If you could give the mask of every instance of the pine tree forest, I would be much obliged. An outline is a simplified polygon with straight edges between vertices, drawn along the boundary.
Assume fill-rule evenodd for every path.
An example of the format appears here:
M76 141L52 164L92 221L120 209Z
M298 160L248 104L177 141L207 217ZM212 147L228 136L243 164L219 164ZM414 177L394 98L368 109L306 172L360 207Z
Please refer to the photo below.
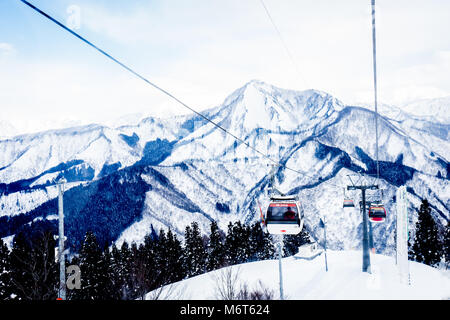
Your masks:
M196 221L185 227L184 239L179 239L172 230L150 231L141 244L123 242L119 247L114 244L108 246L100 244L93 232L87 232L79 252L66 258L66 265L77 265L81 272L81 285L79 290L67 290L67 300L127 300L144 299L148 292L156 292L165 285L234 264L275 258L275 251L271 235L263 232L259 224L245 225L238 221L229 224L227 233L220 229L214 220L210 226L209 235L202 235ZM0 300L56 300L58 296L59 266L55 252L57 242L52 232L41 227L27 229L35 230L30 238L23 231L15 236L11 251L0 238ZM158 300L158 293L153 297ZM284 254L291 254L287 250Z

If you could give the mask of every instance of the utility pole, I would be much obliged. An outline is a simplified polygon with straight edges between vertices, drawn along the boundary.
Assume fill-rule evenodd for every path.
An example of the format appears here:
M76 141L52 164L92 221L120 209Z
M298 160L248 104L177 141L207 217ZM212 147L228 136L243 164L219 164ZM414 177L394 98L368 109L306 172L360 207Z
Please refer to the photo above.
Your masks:
M368 234L367 226L368 220L367 222L366 207L366 190L365 188L361 188L363 205L363 262L362 271L365 272L371 273L370 264L370 255L369 251Z
M408 256L408 221L409 223L407 204L407 194L405 185L398 188L396 195L396 228L397 232L396 243L396 258L397 266L399 273L401 283L408 285L411 285L410 276Z
M279 277L280 295L280 300L284 300L283 286L282 269L282 253L283 239L283 235L279 235L278 240L279 259Z
M352 185L347 186L347 190L361 190L362 198L362 204L363 226L363 237L362 241L363 249L363 258L362 271L365 272L371 273L370 262L369 240L368 227L368 218L366 212L367 207L366 200L366 190L377 190L379 185L359 184L354 184L349 175Z
M372 253L376 253L375 252L373 237L373 229L372 222L370 221L368 221L369 233L369 247ZM370 208L370 203L369 206Z
M64 185L67 181L63 178L57 182L58 188L58 204L59 226L59 249L58 256L60 267L60 274L59 293L58 297L63 300L66 300L66 290L65 269L65 265L64 242L65 238L64 233L64 216L63 201Z
M377 180L380 174L379 163L378 158L379 160L379 154L378 147L379 143L378 132L378 118L377 95L377 76L376 53L376 35L375 12L376 5L375 4L375 0L371 0L372 16L372 35L373 57L373 67L374 89L374 93L375 115L375 125L376 147L376 151L375 149L376 157L376 162Z
M327 243L326 232L326 228L325 217L322 219L320 219L320 223L322 227L323 225L324 231L324 241L325 257L325 262L326 272L328 271L327 258Z
M373 235L373 227L371 221L368 221L369 240L369 248L374 254L375 252L374 248ZM366 201L366 208L370 208L372 204L372 202ZM362 201L360 201L360 207L362 211Z
M280 296L280 300L284 300L283 286L282 267L282 258L283 238L284 240L283 234L279 234L277 238L278 242L278 256L279 264L278 262L279 268L279 278ZM286 195L285 194L278 190L275 186L275 177L276 169L280 166L271 164L272 168L270 175L270 181L271 185L270 192L271 199L275 192L276 192L282 196Z

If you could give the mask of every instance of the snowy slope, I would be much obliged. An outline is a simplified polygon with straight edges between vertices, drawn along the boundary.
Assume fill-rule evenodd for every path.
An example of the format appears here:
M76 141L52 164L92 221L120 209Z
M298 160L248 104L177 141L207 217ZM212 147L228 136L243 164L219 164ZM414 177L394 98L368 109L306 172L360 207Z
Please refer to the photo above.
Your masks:
M420 100L401 107L391 105L383 104L378 105L378 111L380 115L388 120L398 128L404 135L408 136L417 142L427 147L432 150L445 159L450 159L450 121L449 117L450 107L450 97L436 99ZM373 111L375 106L364 103L358 106ZM374 124L371 125L374 129Z
M130 166L142 158L146 142L160 138L164 138L170 141L177 139L188 132L181 127L187 117L181 116L169 119L145 118L136 125L121 126L115 129L95 124L91 125L57 130L50 130L34 134L21 135L0 141L0 183L9 183L20 180L33 178L60 164L75 160L81 160L94 171L94 177L98 176L104 166L118 163L120 168Z
M449 115L450 107L450 96L438 98L430 99L422 99L405 104L400 106L401 109L413 115L425 117L434 122L440 122L444 124L450 124L450 113Z
M450 105L450 97L435 99L419 100L400 107L391 105L383 104L378 104L378 111L380 115L388 120L398 128L403 134L408 136L417 142L427 147L435 152L445 159L450 159L450 121L449 117ZM374 110L374 106L363 102L359 106L372 111ZM371 126L374 128L374 124Z
M93 169L98 173L106 162L110 162L114 163L119 161L125 165L129 165L135 161L129 151L130 147L124 142L119 139L108 128L95 125L83 127L48 131L36 134L17 136L8 140L0 141L0 180L4 183L8 183L24 179L35 177L45 171L60 164L73 160L83 160Z
M405 118L405 120L394 122L400 128L412 139L425 146L434 153L429 155L435 157L435 154L445 159L450 159L450 124L438 123L415 118Z
M411 286L400 283L398 271L393 257L375 254L371 254L372 274L362 272L362 251L333 251L327 250L328 272L326 272L323 254L310 261L297 259L293 257L283 258L282 263L284 298L290 300L296 300L305 299L316 300L320 299L325 300L347 299L356 300L375 300L379 299L408 300L441 300L450 298L450 276L448 271L440 271L426 265L409 261ZM273 299L279 299L279 283L278 260L268 260L237 265L214 271L172 284L172 289L166 288L161 297L168 299L207 300L220 300L217 294L218 278L230 267L238 277L236 284L237 290L244 282L250 290L258 287L260 281L275 294ZM148 293L146 299L152 299L154 293Z

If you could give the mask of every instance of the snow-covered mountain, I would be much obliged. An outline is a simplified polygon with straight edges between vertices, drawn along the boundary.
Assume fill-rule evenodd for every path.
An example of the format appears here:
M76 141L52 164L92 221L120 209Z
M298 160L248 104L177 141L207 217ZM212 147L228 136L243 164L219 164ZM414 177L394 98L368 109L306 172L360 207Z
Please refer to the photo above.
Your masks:
M206 233L213 218L224 230L229 222L238 219L249 222L259 218L258 202L264 207L268 204L266 192L270 182L270 161L223 131L228 131L270 158L302 174L280 167L275 175L279 188L290 194L298 194L305 208L307 229L320 241L321 237L317 224L320 216L327 216L329 241L332 248L350 249L360 246L362 220L358 209L342 209L343 188L349 184L348 175L358 172L375 173L375 114L366 108L346 105L327 93L314 90L300 91L286 90L258 81L251 81L231 94L221 105L201 113L221 126L222 130L195 114L164 119L146 118L137 123L114 128L92 125L18 136L0 142L0 237L7 237L18 231L21 225L56 214L56 188L51 182L63 175L69 182L65 196L65 209L68 237L73 245L79 244L86 230L91 229L105 242L128 240L140 242L151 229L170 228L181 236L186 225L195 220ZM422 198L429 199L437 220L444 224L449 219L450 191L450 178L448 126L401 113L401 118L381 113L379 120L380 187L389 213L385 224L374 225L375 246L381 251L391 251L394 241L395 189L404 183L407 187L412 216L411 227L413 231L416 212ZM351 193L355 200L359 201L359 194Z
M421 100L399 107L386 104L378 104L378 113L395 124L398 128L403 130L409 136L417 141L442 155L445 159L449 159L450 153L448 146L450 127L450 123L448 114L450 110L450 98L444 98ZM362 107L373 111L375 106L367 104L361 104Z
M436 122L440 122L446 124L450 124L450 96L438 98L428 99L423 99L414 101L400 106L401 109L413 115L419 116L426 117L431 121Z
M382 114L383 116L400 121L412 118L416 120L421 120L435 123L450 124L450 118L449 114L450 108L450 96L445 97L426 99L421 99L412 101L402 104L396 106L391 104L382 103L378 103L378 112ZM356 104L357 105L374 111L374 103L361 102Z

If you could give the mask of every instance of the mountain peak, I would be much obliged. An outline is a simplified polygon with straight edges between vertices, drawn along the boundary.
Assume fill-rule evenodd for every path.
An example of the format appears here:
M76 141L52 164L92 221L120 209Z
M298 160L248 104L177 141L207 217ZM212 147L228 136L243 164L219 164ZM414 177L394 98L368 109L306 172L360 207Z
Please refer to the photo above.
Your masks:
M263 81L257 79L253 79L245 84L244 87L246 89L250 89L252 88L260 90L268 90L270 91L275 89L275 87L274 86Z
M254 85L254 86L263 85L267 85L264 81L257 79L253 79L251 80L245 84L245 86Z
M243 86L239 88L229 95L215 113L222 123L224 125L233 132L242 136L246 136L256 129L262 128L271 131L295 131L300 129L305 130L310 129L331 116L336 110L340 110L344 105L328 93L312 89L303 91L299 91L279 88L263 81L254 79L248 82Z

